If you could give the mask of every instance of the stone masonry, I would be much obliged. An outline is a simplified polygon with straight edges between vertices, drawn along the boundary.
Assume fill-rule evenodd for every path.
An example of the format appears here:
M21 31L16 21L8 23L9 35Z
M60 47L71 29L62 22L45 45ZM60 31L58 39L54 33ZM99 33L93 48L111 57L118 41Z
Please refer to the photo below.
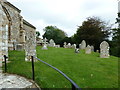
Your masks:
M25 59L26 61L30 61L30 56L36 56L36 28L28 22L25 20L23 18L20 14L21 12L21 10L20 10L16 7L7 1L5 0L0 0L0 67L2 67L3 56L6 55L8 56L8 50L25 50L26 54L26 58Z

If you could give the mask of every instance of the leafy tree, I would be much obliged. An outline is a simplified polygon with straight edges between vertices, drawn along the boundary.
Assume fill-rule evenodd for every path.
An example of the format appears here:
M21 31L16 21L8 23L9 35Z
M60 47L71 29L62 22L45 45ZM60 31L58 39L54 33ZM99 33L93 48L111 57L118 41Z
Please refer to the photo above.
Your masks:
M119 25L120 21L120 13L118 13L117 24L118 22L119 27L117 28L112 29L113 33L112 46L111 51L112 55L120 57L120 53L119 55L120 51L120 23Z
M56 44L61 44L63 39L68 36L67 35L64 31L63 31L55 26L49 26L45 27L44 31L46 32L44 33L43 38L45 38L45 36L48 40L53 39L54 40Z
M39 40L40 32L38 31L36 31L36 40Z
M36 36L39 37L40 36L40 32L38 31L36 31Z
M111 33L110 29L111 29L110 25L109 27L107 23L106 24L104 20L103 22L100 18L96 17L88 17L87 20L82 23L82 26L78 26L77 32L78 33L74 34L74 38L77 43L81 43L82 40L84 40L88 43L87 44L96 46L95 47L95 49L99 49L99 44L104 40L108 40L108 38Z

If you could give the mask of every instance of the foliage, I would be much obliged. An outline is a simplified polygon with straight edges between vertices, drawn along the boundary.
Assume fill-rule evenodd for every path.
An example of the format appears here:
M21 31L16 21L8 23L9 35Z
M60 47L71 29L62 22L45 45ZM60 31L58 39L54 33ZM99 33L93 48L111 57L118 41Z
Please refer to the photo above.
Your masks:
M77 32L74 36L75 40L77 43L81 43L82 40L84 40L88 43L87 44L95 46L95 49L98 49L99 48L99 44L104 40L108 40L108 38L111 33L110 28L112 27L108 26L107 22L106 24L104 20L103 22L100 18L96 17L88 17L87 20L82 23L82 26L78 26Z
M43 36L44 39L45 37L49 40L48 41L51 39L52 39L56 42L54 43L60 44L63 39L67 36L65 32L55 26L47 26L47 28L46 26L44 30L45 32Z
M120 13L118 13L118 16L119 18L115 19L118 21L115 23L118 23L118 28L113 28L112 31L113 35L111 43L111 49L110 47L111 51L111 54L115 56L120 57L120 23L119 25L120 21L119 17L120 19Z
M36 40L39 40L40 32L38 31L36 31Z
M39 37L40 36L40 32L38 31L36 31L36 36Z
M99 57L99 53L91 52L93 53L89 55L84 52L85 51L80 51L80 53L76 54L73 49L56 48L48 47L48 50L41 50L40 51L41 47L37 47L37 56L42 60L56 67L66 74L69 77L77 84L82 88L118 88L118 58L113 56L110 56L110 58L104 58L106 59L100 58ZM71 84L60 74L46 65L38 61L39 62L35 62L35 80L41 88L70 88L71 86ZM24 76L28 78L32 78L31 63L32 62L25 62L23 57L25 53L21 51L10 51L9 53L9 57L11 62L7 64L9 73L13 73L18 74Z
M112 55L120 57L120 53L119 55L120 51L120 28L116 28L112 29L113 31L113 35L112 44L111 53Z

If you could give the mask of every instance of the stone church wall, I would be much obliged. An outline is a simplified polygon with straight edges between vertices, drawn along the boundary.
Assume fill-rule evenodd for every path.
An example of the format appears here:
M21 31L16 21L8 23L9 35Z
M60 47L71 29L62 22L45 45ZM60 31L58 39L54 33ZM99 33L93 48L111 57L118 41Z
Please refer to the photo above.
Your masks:
M25 60L28 61L30 61L30 56L36 56L36 28L32 25L23 19L23 18L20 14L21 10L20 10L16 7L10 3L5 0L0 0L0 67L2 67L2 61L4 60L3 56L6 55L8 56L8 50L25 50L26 52L26 56Z
M31 57L29 56L36 56L36 36L35 38L36 34L35 28L36 30L36 28L26 21L24 19L23 24L23 28L25 31L25 46L26 58L25 59L26 61L31 60Z

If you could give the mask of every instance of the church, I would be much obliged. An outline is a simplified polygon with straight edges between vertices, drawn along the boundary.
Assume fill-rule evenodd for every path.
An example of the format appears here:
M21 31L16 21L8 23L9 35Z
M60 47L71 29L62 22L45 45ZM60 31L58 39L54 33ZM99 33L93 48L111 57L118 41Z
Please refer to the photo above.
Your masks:
M30 61L31 60L31 56L36 56L36 27L31 24L24 19L23 18L20 13L21 13L21 10L20 10L9 2L5 0L0 0L0 67L2 67L2 62L4 59L4 55L8 56L8 50L24 50L25 52L25 59L26 61Z

